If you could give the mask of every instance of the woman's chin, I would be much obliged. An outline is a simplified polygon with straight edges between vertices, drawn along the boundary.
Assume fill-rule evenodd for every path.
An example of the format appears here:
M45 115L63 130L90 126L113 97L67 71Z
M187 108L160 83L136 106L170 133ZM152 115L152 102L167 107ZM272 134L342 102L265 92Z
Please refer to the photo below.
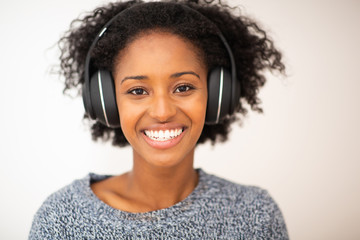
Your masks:
M183 160L174 158L175 157L157 156L156 157L156 158L145 159L148 164L154 167L161 168L170 168L175 167L179 165L183 162Z
M178 153L174 151L161 151L157 150L156 153L147 152L147 153L142 156L134 151L134 162L137 159L141 161L147 165L150 166L158 168L169 168L176 167L182 165L186 165L190 164L192 166L193 163L194 149L184 155L180 153Z

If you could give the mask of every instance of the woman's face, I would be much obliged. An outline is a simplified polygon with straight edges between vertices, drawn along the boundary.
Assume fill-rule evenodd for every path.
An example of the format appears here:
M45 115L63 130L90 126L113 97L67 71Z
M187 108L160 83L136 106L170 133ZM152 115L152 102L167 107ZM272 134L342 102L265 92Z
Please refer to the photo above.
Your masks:
M168 33L153 32L141 36L129 44L118 56L114 72L116 95L122 131L133 148L134 160L141 160L153 166L174 166L187 160L192 162L195 145L204 127L207 99L207 71L193 45L179 36Z

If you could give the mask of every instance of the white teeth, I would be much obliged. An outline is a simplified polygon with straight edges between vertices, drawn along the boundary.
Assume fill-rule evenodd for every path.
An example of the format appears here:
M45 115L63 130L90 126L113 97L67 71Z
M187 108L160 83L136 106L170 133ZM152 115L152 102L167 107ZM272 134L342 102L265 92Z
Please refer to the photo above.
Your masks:
M145 129L145 133L150 139L160 141L166 141L174 138L180 135L183 131L183 129L179 128L181 129L177 129L165 130L166 131L161 130L157 131L151 130L152 131L146 130Z

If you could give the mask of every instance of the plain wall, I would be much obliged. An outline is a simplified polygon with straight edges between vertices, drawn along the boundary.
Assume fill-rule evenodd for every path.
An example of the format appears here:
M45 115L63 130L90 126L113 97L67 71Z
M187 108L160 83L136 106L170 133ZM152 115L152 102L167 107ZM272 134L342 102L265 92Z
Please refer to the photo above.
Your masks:
M201 167L206 171L239 183L260 186L268 190L280 206L286 221L291 239L360 239L360 138L360 95L359 62L360 50L360 1L326 1L297 1L275 0L271 1L233 0L230 5L241 5L241 12L257 19L275 41L276 46L283 51L288 70L288 78L268 74L268 82L260 92L264 114L251 113L245 118L242 128L235 124L229 142L212 147L208 144L198 147L196 154L196 167ZM104 2L98 0L26 1L4 1L0 5L0 25L1 29L0 52L1 85L0 90L1 121L0 168L1 195L0 202L0 239L25 239L29 231L33 215L47 196L77 178L81 178L89 172L118 174L131 169L131 150L112 147L109 143L92 143L88 127L82 123L83 107L81 98L72 99L62 95L63 85L56 75L49 74L51 65L57 63L58 49L52 47L69 25L70 21L85 11L89 11Z

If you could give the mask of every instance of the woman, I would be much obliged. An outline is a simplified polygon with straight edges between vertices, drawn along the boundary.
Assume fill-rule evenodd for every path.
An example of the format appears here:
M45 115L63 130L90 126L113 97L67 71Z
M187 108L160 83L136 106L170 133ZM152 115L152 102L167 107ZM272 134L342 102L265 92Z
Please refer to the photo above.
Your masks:
M233 16L226 5L212 3L187 1L144 3L137 1L113 3L98 9L88 16L80 20L81 25L72 28L60 42L62 50L61 61L62 72L66 78L66 89L82 86L84 104L88 117L94 120L92 127L93 138L112 138L114 145L123 146L130 144L133 150L133 169L119 176L104 176L92 174L83 179L76 181L50 196L44 203L35 216L29 239L249 239L288 239L286 227L279 208L266 191L259 188L239 185L206 173L202 169L193 169L194 151L197 144L209 140L213 143L226 140L230 124L236 120L235 112L246 113L246 109L240 103L240 99L246 101L252 109L260 111L257 93L266 80L260 71L267 69L283 71L284 67L281 61L281 55L259 27L247 18Z

